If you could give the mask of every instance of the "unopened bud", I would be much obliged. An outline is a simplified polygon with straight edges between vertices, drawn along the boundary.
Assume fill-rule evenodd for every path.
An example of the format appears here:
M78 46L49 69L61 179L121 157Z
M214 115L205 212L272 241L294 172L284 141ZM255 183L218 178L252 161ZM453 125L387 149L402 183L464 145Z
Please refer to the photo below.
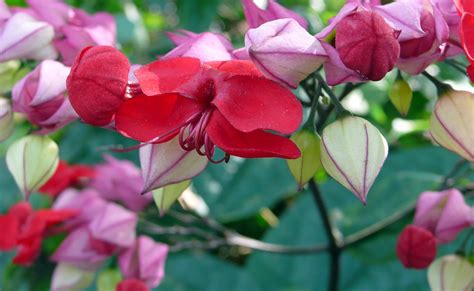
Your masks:
M413 92L409 85L405 80L401 79L397 79L393 84L388 93L390 99L392 103L402 116L406 116L408 114L411 104L413 96Z
M474 266L469 261L462 257L457 255L448 255L436 260L428 269L428 280L432 291L455 290L472 290L474 287Z
M59 158L58 154L59 150L57 144L47 136L43 136L29 135L17 141L10 146L6 155L6 160L7 166L19 187L28 199L30 194L46 183L56 170L59 162Z
M431 120L431 135L435 142L444 147L458 154L469 161L474 162L474 94L466 91L456 91L452 90L445 93L437 102Z
M301 156L297 159L291 160L286 160L290 171L295 178L298 183L300 187L304 186L316 173L322 166L320 159L321 154L320 147L320 137L310 131L306 130L303 130L292 136L291 140L297 145L301 152Z
M367 195L372 185L379 173L385 161L388 154L388 146L386 141L382 134L371 124L367 121L361 118L352 116L348 116L334 122L324 129L321 140L321 160L325 169L332 177L346 188L352 192L365 204Z

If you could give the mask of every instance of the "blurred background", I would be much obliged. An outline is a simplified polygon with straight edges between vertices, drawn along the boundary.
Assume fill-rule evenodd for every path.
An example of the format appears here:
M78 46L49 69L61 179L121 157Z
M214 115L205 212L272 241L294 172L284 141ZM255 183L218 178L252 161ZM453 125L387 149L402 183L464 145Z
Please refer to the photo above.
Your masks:
M415 202L421 191L436 188L459 158L443 149L433 146L425 134L436 95L436 89L421 77L407 78L415 92L412 108L408 116L402 119L388 99L387 91L396 76L392 72L383 81L367 84L355 91L344 101L350 110L368 119L380 129L391 145L391 154L368 198L368 205L364 206L351 194L321 172L316 175L324 197L330 208L330 215L343 235L349 235L368 227L393 214L402 212ZM193 191L204 198L211 217L245 235L268 242L297 246L324 244L327 240L316 208L309 193L299 191L283 160L268 159L250 160L232 158L229 164L213 165L193 181ZM213 251L197 250L192 248L169 254L164 282L155 290L254 291L281 291L326 290L329 272L329 255L325 253L298 255L270 254L237 247L223 247ZM184 29L195 32L212 31L222 32L231 39L236 48L241 47L247 27L239 0L67 0L68 3L92 13L106 11L114 15L117 21L118 39L122 49L134 63L148 63L173 48L163 32ZM340 290L429 290L425 271L405 270L397 260L394 249L397 236L405 225L413 219L409 216L376 236L345 251L341 260ZM60 144L61 158L71 163L97 163L102 161L105 147L116 145L131 146L132 142L111 131L95 128L77 122L55 134L54 139ZM0 254L0 290L47 290L53 267L44 256L32 268L20 268L6 263L11 259L8 255ZM299 12L310 21L312 33L319 31L344 3L344 0L282 0L278 2ZM20 196L2 158L0 162L0 211L5 212ZM472 89L465 75L442 63L429 68L430 72L451 83L458 89ZM155 208L145 214L147 219L161 225L175 225L177 221L168 217L160 218ZM9 143L29 129L18 127L15 137L0 145L0 155L3 156ZM138 164L138 151L113 155L121 159L129 159ZM441 249L441 253L453 252L462 242L462 234L457 241ZM157 240L173 243L187 240L178 236L174 238L156 236ZM44 196L34 195L33 202L38 206L50 204ZM44 247L47 253L55 250L58 240L47 240ZM7 4L22 6L26 4L21 0L7 0Z

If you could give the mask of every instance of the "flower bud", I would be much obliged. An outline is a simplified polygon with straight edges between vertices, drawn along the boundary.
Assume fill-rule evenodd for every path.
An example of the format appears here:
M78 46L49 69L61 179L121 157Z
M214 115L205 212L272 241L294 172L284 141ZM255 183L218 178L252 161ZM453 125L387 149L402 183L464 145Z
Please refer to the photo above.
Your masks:
M297 159L291 160L286 160L290 171L298 183L300 187L303 187L316 173L322 166L321 162L320 137L312 132L307 130L303 130L298 132L292 136L291 140L297 145L301 152L301 156Z
M412 225L408 225L402 232L397 240L396 251L398 258L406 268L424 269L429 266L436 256L437 251L435 238L432 233L420 227Z
M177 137L168 142L159 144L152 144L144 146L140 149L140 158L142 174L145 184L142 193L144 193L172 184L187 180L194 177L204 170L207 164L207 159L199 155L194 151L184 151L179 144L179 138Z
M246 46L250 58L255 64L265 75L268 78L292 88L297 88L299 83L312 73L318 69L327 58L326 52L320 43L315 37L311 35L293 19L281 19L266 23L255 29L251 29L247 32L245 40Z
M323 132L321 140L321 161L326 171L337 181L353 193L365 204L367 195L382 167L388 154L388 145L385 139L379 131L371 124L367 121L361 118L352 116L348 116L338 120L326 127Z
M84 290L92 284L94 279L94 272L86 271L69 264L61 263L56 266L53 275L52 282L51 291L75 291Z
M434 141L440 145L458 154L469 161L474 162L474 101L474 94L466 91L455 91L453 90L446 93L437 101L431 120L431 135Z
M0 142L1 142L7 139L12 134L14 127L13 113L11 109L11 107L7 99L0 97Z
M408 113L412 102L413 92L409 84L404 79L398 78L393 84L388 93L390 99L392 103L402 116L406 116Z
M447 255L436 260L428 269L428 280L432 291L457 290L472 290L474 287L474 266L469 261L462 257L457 255Z
M156 205L159 211L160 215L164 215L166 212L189 186L191 182L190 180L185 180L185 181L175 184L168 185L164 187L157 189L153 191L153 197Z
M67 87L71 103L74 109L77 113L85 122L95 126L103 126L107 125L114 119L114 115L124 100L127 86L130 68L130 64L126 56L114 48L107 46L97 46L84 48L76 58L71 70L71 72L67 80Z
M344 65L360 74L367 79L374 81L381 80L387 73L393 69L400 55L400 46L397 39L400 33L396 31L387 23L383 17L374 12L366 11L357 11L344 18L337 26L336 31L336 48Z
M33 59L35 60L56 59L57 53L52 44L54 36L54 30L52 26L45 22L38 21L31 16L25 13L20 12L15 14L6 21L0 31L0 62L16 59Z
M279 19L289 18L293 19L301 25L304 29L308 29L308 23L303 17L296 13L278 4L276 0L268 0L264 1L263 5L257 5L254 0L241 0L243 7L244 12L249 28L254 28L258 27L267 22Z
M62 127L78 117L72 108L66 96L66 80L69 73L70 69L59 62L47 60L41 63L36 69L28 74L14 86L12 93L13 107L14 111L24 113L30 122L43 128L48 131L52 131Z
M425 228L433 233L437 239L439 243L447 243L454 240L458 234L460 232L469 225L468 217L470 213L470 207L466 202L461 192L456 189L451 189L441 192L425 192L421 194L417 202L414 225Z
M57 144L47 136L41 136L29 135L17 141L10 146L6 155L6 161L8 169L14 178L18 186L28 199L31 193L41 187L55 172L59 162L59 158L58 154L59 150Z
M135 245L126 250L119 255L118 262L123 275L127 279L132 278L139 279L145 282L148 287L153 288L159 285L164 275L164 268L168 250L168 245L157 243L147 236L141 236L136 240Z

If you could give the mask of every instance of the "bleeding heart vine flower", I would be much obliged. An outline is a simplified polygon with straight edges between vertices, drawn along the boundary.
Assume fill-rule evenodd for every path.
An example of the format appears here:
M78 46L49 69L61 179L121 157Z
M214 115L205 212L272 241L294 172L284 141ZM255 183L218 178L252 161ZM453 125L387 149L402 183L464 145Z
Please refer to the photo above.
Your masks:
M294 143L281 135L293 133L300 124L302 117L302 106L291 91L276 83L262 77L260 72L248 61L230 61L201 63L199 59L184 57L157 61L142 67L135 72L140 88L132 88L127 85L129 66L124 56L113 48L107 47L91 47L84 50L77 59L68 80L68 86L72 105L85 121L95 125L105 125L114 119L116 130L128 137L144 143L164 143L178 136L181 148L187 151L193 150L214 162L227 161L231 155L247 158L267 157L298 158L301 153ZM225 152L224 157L218 160L214 158L216 146Z
M328 84L335 85L346 82L360 82L370 80L376 81L382 79L386 73L392 70L400 55L400 46L397 42L422 37L424 33L420 23L420 11L413 1L402 0L385 5L380 5L379 1L368 1L354 0L348 2L332 20L328 26L316 35L318 39L327 41L322 43L329 56L329 61L325 63L325 70ZM335 45L330 37L334 30L336 34Z

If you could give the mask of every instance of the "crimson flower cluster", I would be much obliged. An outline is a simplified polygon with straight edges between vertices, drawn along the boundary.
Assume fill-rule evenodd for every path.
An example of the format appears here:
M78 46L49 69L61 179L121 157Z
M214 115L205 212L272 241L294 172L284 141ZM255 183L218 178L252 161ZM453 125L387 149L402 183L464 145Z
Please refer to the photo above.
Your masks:
M188 151L194 150L214 162L227 161L230 155L247 158L270 157L299 158L300 152L296 145L284 136L293 132L299 127L302 117L302 108L300 103L290 90L277 83L264 78L251 62L238 60L215 62L202 62L197 58L183 57L160 60L144 66L133 72L138 82L129 81L130 64L124 55L112 47L98 46L85 48L76 59L68 79L68 89L71 103L78 115L87 123L98 126L105 126L113 124L116 130L126 136L143 143L162 143L178 136L181 147ZM216 146L226 153L220 160L215 158Z

